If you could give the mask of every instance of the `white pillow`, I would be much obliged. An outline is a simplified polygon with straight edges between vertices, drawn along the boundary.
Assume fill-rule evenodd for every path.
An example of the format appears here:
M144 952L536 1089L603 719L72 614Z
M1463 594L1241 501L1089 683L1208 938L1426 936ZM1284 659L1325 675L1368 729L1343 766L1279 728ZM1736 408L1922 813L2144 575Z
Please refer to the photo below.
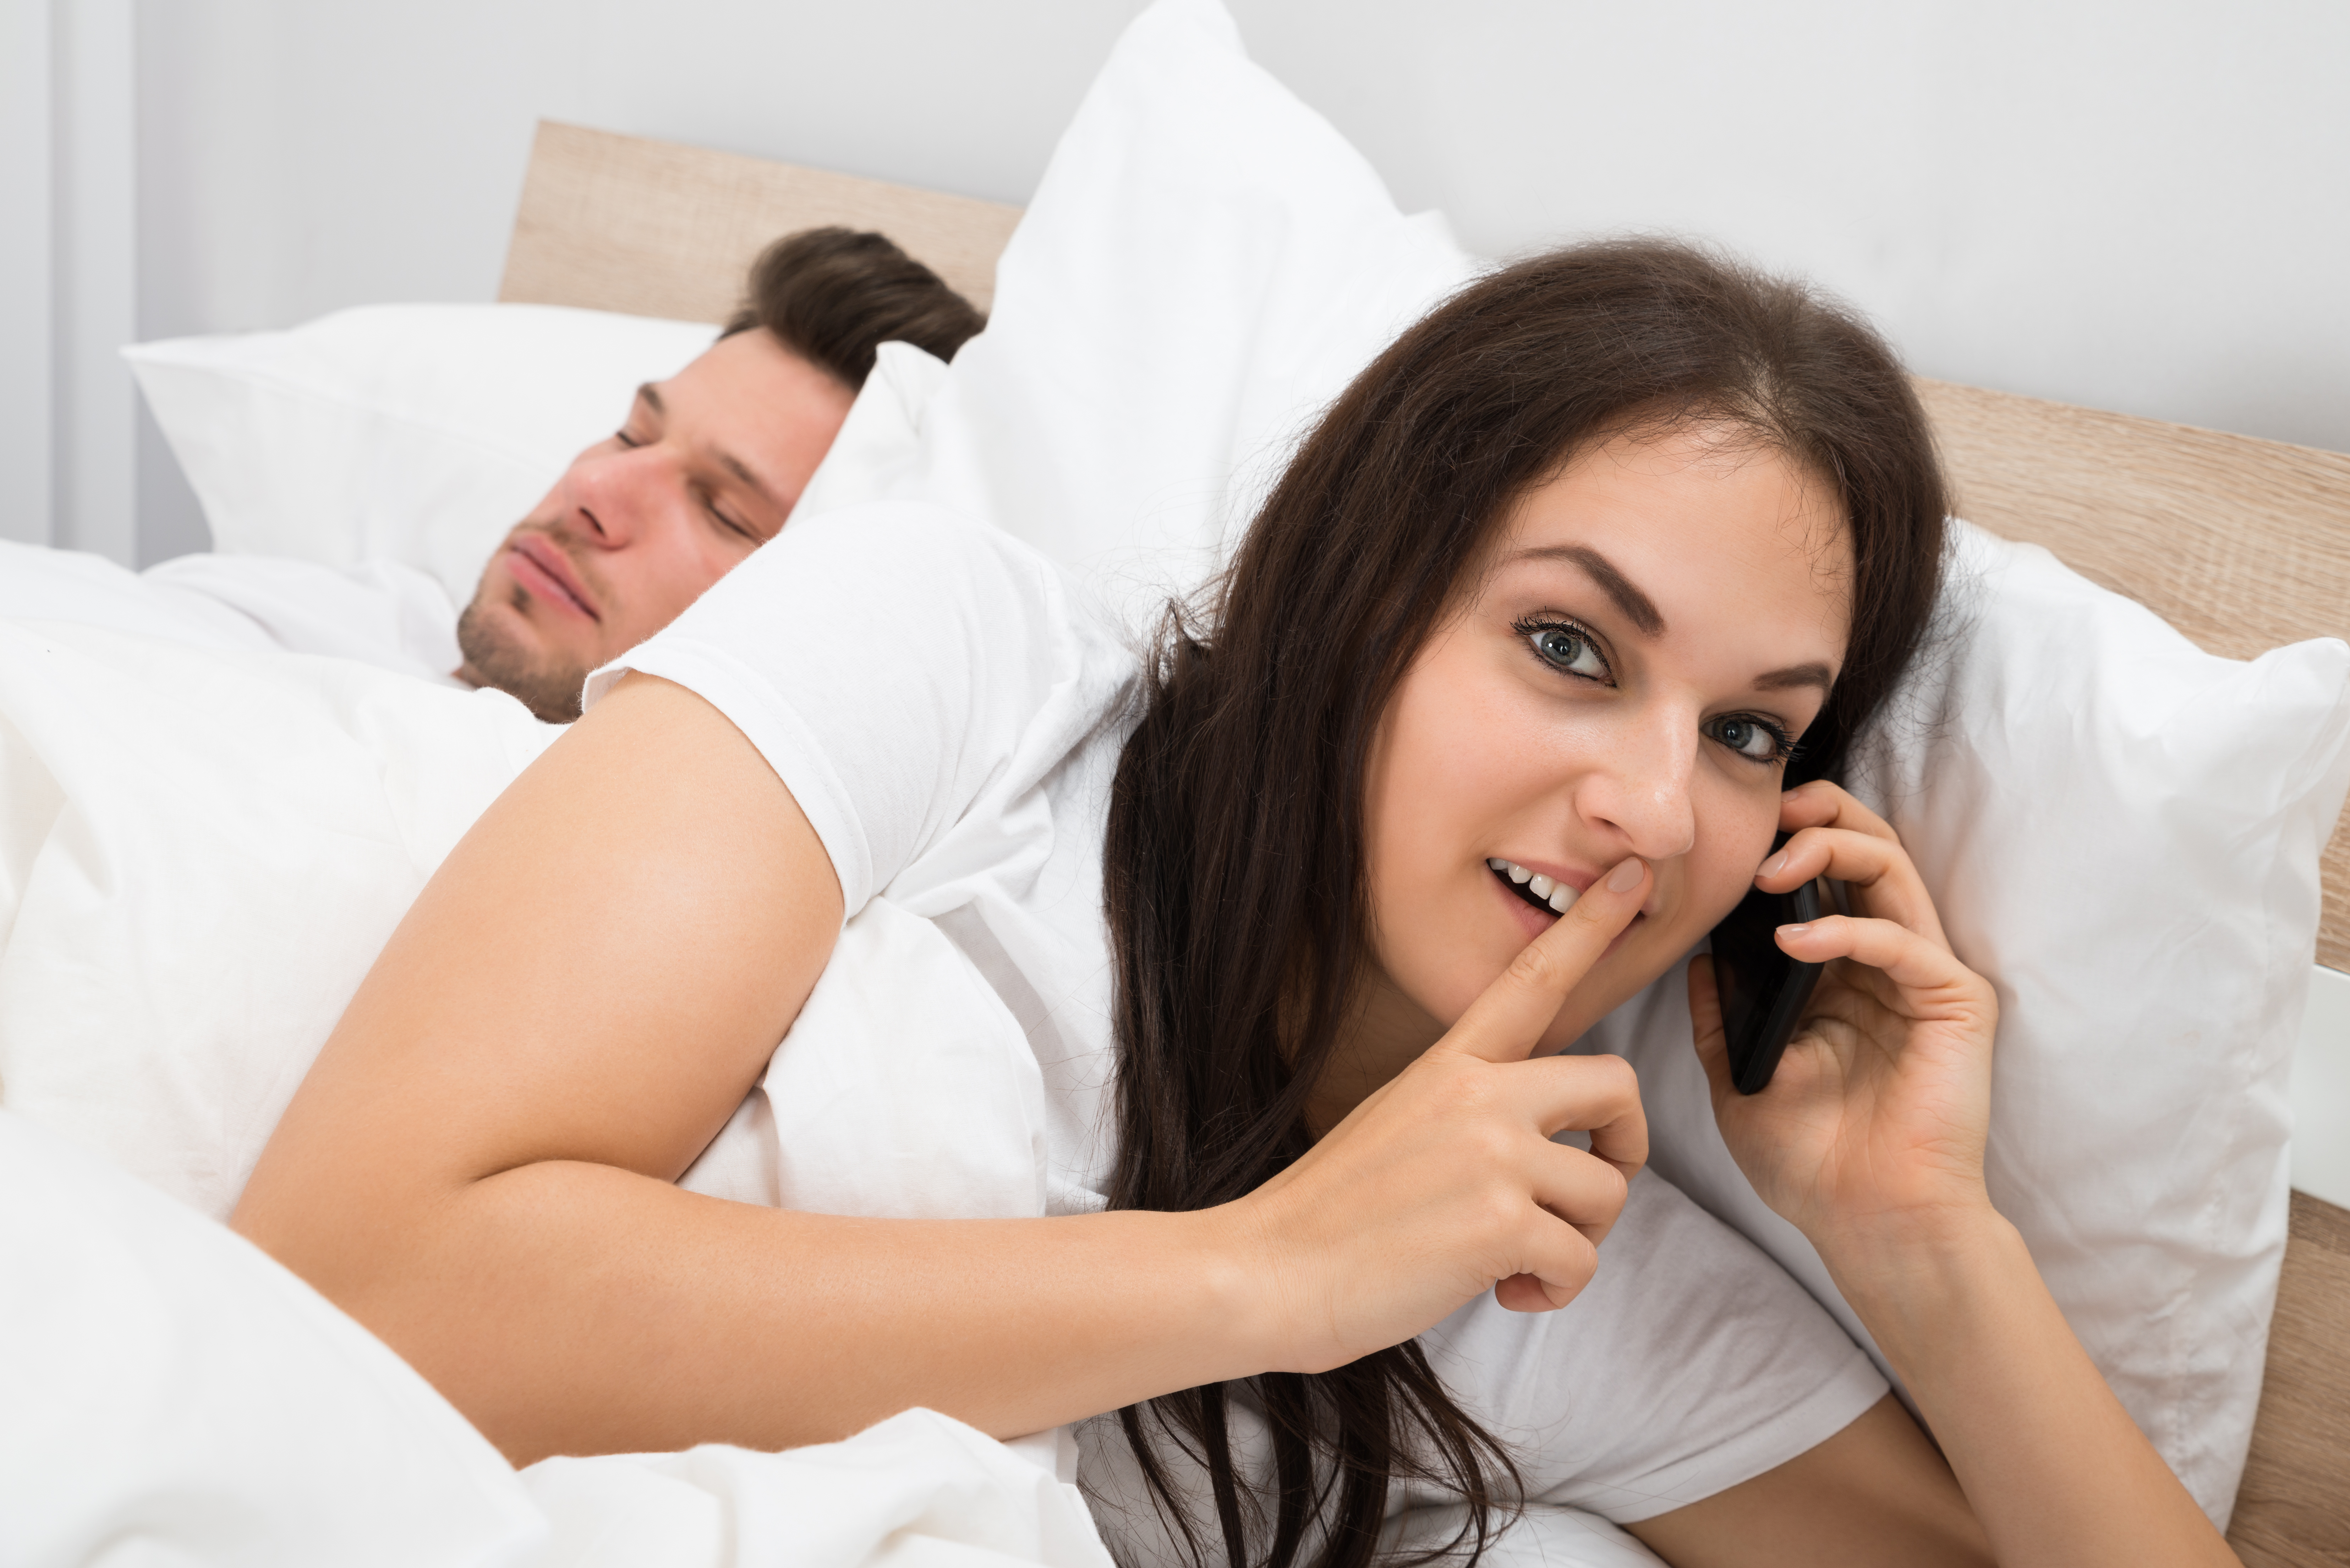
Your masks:
M379 305L341 311L290 330L163 340L123 349L159 425L202 504L217 551L288 556L343 566L386 558L432 572L459 605L470 601L482 567L503 534L541 498L569 459L622 422L636 385L672 375L714 340L714 326L535 305Z
M927 407L949 376L948 364L917 346L890 340L878 346L875 363L840 429L792 510L795 519L882 498L901 485L919 458L918 433Z
M2316 857L2345 793L2345 648L2306 643L2247 667L2207 658L2142 608L2080 580L2043 556L1960 529L1977 607L1906 692L1907 713L1863 752L1862 790L1885 799L1934 889L1959 952L2000 984L2003 1005L1990 1178L2089 1352L2208 1513L2225 1521L2249 1440L2281 1252L2285 1200L2283 1071L2308 977L2317 912ZM1435 219L1405 219L1336 133L1247 60L1215 0L1160 0L1129 28L1081 107L1002 264L991 329L959 356L920 423L926 456L910 490L997 522L1096 578L1131 618L1205 575L1298 428L1419 310L1471 275ZM1798 1234L1762 1207L1723 1152L1692 1054L1679 971L1596 1030L1583 1048L1621 1050L1640 1067L1661 1172L1763 1245L1856 1328Z
M1312 419L1395 335L1476 272L1438 213L1399 214L1373 169L1334 129L1246 58L1230 18L1211 0L1156 5L1129 26L1085 98L1001 260L989 329L957 354L944 387L923 416L923 473L908 489L986 518L1085 573L1132 619L1212 571Z

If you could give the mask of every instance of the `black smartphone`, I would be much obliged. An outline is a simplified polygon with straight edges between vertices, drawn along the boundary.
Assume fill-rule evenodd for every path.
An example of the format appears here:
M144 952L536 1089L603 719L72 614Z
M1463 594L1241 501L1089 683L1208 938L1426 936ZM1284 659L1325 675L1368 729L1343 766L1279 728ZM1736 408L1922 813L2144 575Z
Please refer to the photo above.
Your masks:
M1780 925L1812 921L1823 913L1817 881L1806 881L1790 893L1773 894L1754 888L1711 932L1711 945L1733 1084L1741 1094L1753 1095L1767 1086L1825 966L1794 960L1777 946L1773 934ZM1783 833L1773 851L1786 840Z

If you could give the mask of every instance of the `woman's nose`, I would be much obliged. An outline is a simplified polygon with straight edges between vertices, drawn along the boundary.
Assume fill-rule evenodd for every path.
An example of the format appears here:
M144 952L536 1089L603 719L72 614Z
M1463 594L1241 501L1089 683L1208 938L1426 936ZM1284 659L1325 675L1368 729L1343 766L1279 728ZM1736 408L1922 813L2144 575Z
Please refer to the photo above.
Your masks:
M1582 805L1585 815L1613 827L1623 838L1629 852L1653 862L1679 857L1694 847L1695 831L1692 784L1700 743L1695 719L1679 714L1648 719L1622 734L1608 762L1586 778Z

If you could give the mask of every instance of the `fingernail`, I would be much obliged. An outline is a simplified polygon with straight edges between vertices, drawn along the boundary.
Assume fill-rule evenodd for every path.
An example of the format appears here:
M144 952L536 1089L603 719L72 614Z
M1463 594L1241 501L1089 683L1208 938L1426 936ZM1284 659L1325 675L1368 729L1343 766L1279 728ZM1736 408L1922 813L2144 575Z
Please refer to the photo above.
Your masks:
M1646 872L1645 864L1638 857L1628 857L1611 871L1605 885L1613 892L1626 892L1638 886Z
M1758 872L1758 877L1767 877L1774 875L1784 866L1787 857L1783 850L1773 856L1762 864Z
M1783 925L1778 929L1782 935L1799 937L1812 929L1810 922Z

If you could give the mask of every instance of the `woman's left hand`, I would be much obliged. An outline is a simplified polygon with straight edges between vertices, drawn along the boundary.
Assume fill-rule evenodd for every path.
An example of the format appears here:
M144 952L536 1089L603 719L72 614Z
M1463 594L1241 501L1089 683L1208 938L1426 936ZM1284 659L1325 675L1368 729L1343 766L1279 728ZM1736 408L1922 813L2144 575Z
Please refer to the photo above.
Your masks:
M1883 1243L1920 1241L1950 1224L1977 1221L1990 1210L1982 1172L1997 1005L1991 987L1953 955L1917 869L1891 827L1835 784L1816 782L1784 795L1780 824L1793 836L1755 878L1760 888L1783 893L1822 875L1847 885L1854 911L1778 930L1780 947L1796 959L1828 965L1767 1089L1747 1096L1732 1088L1711 958L1697 958L1688 979L1696 1046L1710 1079L1716 1116L1731 1153L1766 1203L1799 1227L1835 1265L1884 1256Z
M1913 1399L1986 1535L1990 1560L2013 1565L2237 1564L2237 1559L2110 1390L2040 1277L2022 1236L1991 1208L1982 1177L1997 1005L1991 985L1953 955L1915 867L1890 827L1838 787L1820 782L1786 794L1780 820L1793 836L1755 877L1763 889L1784 892L1823 874L1847 885L1854 910L1779 931L1785 952L1828 966L1769 1086L1748 1097L1732 1087L1710 959L1695 960L1689 977L1696 1042L1727 1146L1766 1203L1803 1231Z

